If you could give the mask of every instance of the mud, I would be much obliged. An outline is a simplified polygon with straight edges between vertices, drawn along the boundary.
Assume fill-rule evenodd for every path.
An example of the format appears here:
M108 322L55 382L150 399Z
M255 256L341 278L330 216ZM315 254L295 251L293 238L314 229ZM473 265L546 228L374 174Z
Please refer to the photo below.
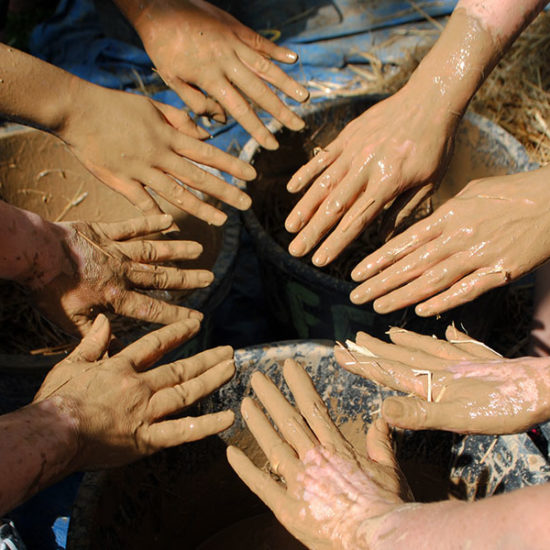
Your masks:
M0 198L16 206L39 214L50 221L70 221L79 220L112 222L140 216L140 212L122 196L114 192L91 175L66 148L62 142L46 133L30 129L0 132ZM0 281L0 353L23 353L55 347L71 347L74 343L71 338L45 320L35 311L24 290L11 282ZM205 252L197 259L177 263L178 267L186 269L212 269L221 247L223 228L212 226L181 211L159 198L160 206L173 216L181 232L173 234L179 238L201 242ZM131 332L141 324L137 321L116 318L113 329L117 334ZM156 291L154 296L178 302L188 294L184 291L176 292Z

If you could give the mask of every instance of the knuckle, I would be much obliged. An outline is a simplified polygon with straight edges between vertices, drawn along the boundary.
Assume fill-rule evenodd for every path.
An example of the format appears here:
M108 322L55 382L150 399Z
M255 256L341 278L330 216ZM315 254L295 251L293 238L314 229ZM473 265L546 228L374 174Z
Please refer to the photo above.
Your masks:
M269 72L272 66L272 64L269 60L269 59L261 55L259 55L256 59L253 65L254 71L258 73L264 74Z
M157 252L155 246L151 242L147 241L141 241L140 248L141 246L140 255L143 261L148 262L152 262L156 261L158 257Z

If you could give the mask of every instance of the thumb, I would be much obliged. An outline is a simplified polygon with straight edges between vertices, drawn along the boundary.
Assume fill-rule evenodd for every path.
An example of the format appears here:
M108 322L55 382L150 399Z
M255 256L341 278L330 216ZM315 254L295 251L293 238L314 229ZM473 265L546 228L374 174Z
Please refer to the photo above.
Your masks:
M461 431L459 426L457 430L457 419L461 417L457 409L456 405L445 403L432 403L421 399L410 397L389 397L383 402L382 409L382 415L388 424L402 428L414 430L437 429L452 431Z
M84 336L80 343L67 358L74 362L91 362L96 361L102 357L107 349L110 341L111 332L109 320L105 315L99 314L96 318L88 334Z
M389 428L386 422L383 418L377 418L371 425L368 430L366 438L366 448L368 457L372 460L384 466L396 468L397 466L391 440Z

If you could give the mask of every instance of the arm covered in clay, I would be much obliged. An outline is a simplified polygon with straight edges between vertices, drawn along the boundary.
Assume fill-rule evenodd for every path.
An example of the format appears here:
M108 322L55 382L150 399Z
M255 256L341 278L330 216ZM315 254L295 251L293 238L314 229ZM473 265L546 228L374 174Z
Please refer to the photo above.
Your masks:
M140 95L111 90L89 83L43 61L0 43L0 114L5 118L45 130L61 138L85 167L101 181L124 196L145 214L160 214L161 210L146 188L150 189L177 207L215 225L222 225L227 216L220 210L196 196L177 181L240 209L250 207L250 198L240 190L194 164L201 163L249 181L256 176L251 166L212 146L201 141L209 134L194 124L187 113Z
M144 289L162 290L204 288L212 282L213 274L206 270L195 270L164 266L161 262L173 262L199 257L203 247L198 243L190 241L149 240L153 235L170 227L173 221L170 215L149 216L115 223L98 223L76 222L52 223L31 212L21 210L0 200L0 233L5 237L0 240L0 278L13 280L29 288L34 302L48 318L69 332L85 334L90 328L97 312L105 311L150 322L167 324L190 317L201 320L201 313L154 298L138 291Z
M195 113L212 115L215 120L225 121L225 111L231 115L263 146L275 150L278 146L276 139L264 126L243 94L291 130L300 130L305 123L285 105L267 85L269 83L289 97L300 102L305 101L309 95L306 89L283 72L273 61L295 64L298 55L286 48L278 46L242 24L226 12L203 0L114 0L135 28L162 78Z
M284 484L276 481L274 476L260 469L239 449L230 446L227 451L229 462L241 478L272 510L278 519L295 537L312 550L409 550L413 548L435 548L443 550L466 549L475 550L529 548L535 550L546 548L550 537L550 528L546 519L546 510L550 502L550 485L529 488L475 502L448 501L426 504L414 503L398 469L391 443L387 424L380 418L369 427L366 439L366 454L362 453L349 444L329 417L327 409L304 370L289 359L284 366L285 379L294 396L299 412L292 407L268 378L258 372L252 376L252 387L278 428L274 429L261 409L249 398L244 399L241 408L244 419L269 461L273 474L284 479Z
M357 334L356 343L347 342L347 348L336 346L335 357L342 367L354 373L410 395L387 397L382 406L382 417L390 424L401 428L417 430L435 429L465 433L502 434L521 433L533 426L550 420L550 358L525 357L511 360L502 357L482 343L457 330L454 326L448 326L445 341L397 328L390 329L389 334L392 343L387 343L361 332Z
M51 370L31 404L15 412L0 416L0 431L2 435L2 451L0 455L0 516L48 485L75 471L119 466L165 448L200 439L219 432L230 426L234 418L231 410L197 417L173 417L226 382L234 373L233 350L226 346L206 351L190 358L151 368L164 354L180 345L198 329L197 321L188 321L174 324L149 334L110 358L104 356L111 336L108 319L101 314L96 320L91 331L68 357Z
M394 95L371 108L347 125L340 135L295 174L288 184L288 191L297 192L311 185L289 215L285 224L288 231L298 234L288 248L294 256L304 256L324 239L312 259L317 266L328 265L386 207L395 200L388 215L396 226L438 185L449 161L458 124L471 98L514 39L545 5L546 1L534 0L519 3L512 0L483 2L475 0L461 0L457 5L439 39L414 72L405 86Z

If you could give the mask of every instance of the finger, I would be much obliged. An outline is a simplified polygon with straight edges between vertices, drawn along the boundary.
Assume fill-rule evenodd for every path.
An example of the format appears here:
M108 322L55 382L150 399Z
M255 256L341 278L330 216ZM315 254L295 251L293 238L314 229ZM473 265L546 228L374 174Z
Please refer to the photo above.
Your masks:
M121 351L116 356L129 362L134 368L138 372L145 370L155 363L164 355L189 339L199 331L200 327L199 321L194 319L189 319L163 327L144 336Z
M269 461L273 472L283 477L288 483L292 483L297 477L302 468L293 449L287 443L282 440L264 414L252 399L246 398L242 402L241 409L242 415L245 420L248 427Z
M447 281L453 282L457 269L464 267L468 263L455 261L460 257L467 259L465 253L454 254L456 245L447 238L439 237L425 244L394 263L386 267L383 271L367 280L351 292L351 298L354 303L362 303L377 299L376 312L390 311L390 307L396 309L406 302L415 303L415 297L408 292L395 290L413 281L423 278L421 282L413 286L422 294L431 292L431 286L425 286L431 282L442 285ZM448 265L452 268L450 274L444 270ZM398 294L391 294L393 290Z
M285 47L278 46L273 42L260 35L244 25L239 25L237 32L237 35L241 41L254 50L271 58L283 63L292 64L296 62L298 58L297 54L291 50Z
M251 204L251 200L249 196L234 185L230 184L177 155L174 155L159 164L159 168L175 177L180 181L188 185L193 188L203 192L241 210L245 210L249 208ZM199 143L201 146L212 147L205 144Z
M253 492L271 509L275 512L283 510L290 514L291 512L292 502L287 495L285 490L268 474L259 470L245 454L239 449L230 445L226 450L228 462L239 477L249 488Z
M151 216L162 215L164 214L156 202L146 190L141 182L125 178L116 178L115 181L109 180L109 182L105 182L110 187L122 195L141 212L146 216Z
M203 251L203 247L200 243L192 241L156 241L138 240L119 244L118 249L128 258L136 262L149 263L153 263L194 259L200 256Z
M158 391L152 396L149 402L148 410L151 418L157 420L165 416L174 414L192 405L202 398L208 395L232 378L235 372L235 366L233 360L229 359L218 364L210 368L198 376L180 384L165 388Z
M189 289L204 288L210 285L214 279L214 274L207 270L190 270L171 267L166 267L153 264L144 264L132 263L126 270L126 279L135 287L145 289L153 289L157 290L168 289Z
M392 239L375 252L369 255L358 264L353 270L351 275L353 280L358 282L366 280L414 252L427 243L436 239L441 235L441 225L435 217L430 217L417 223L403 233Z
M164 116L167 122L179 132L182 132L188 136L198 139L206 139L211 137L208 131L196 124L185 110L181 109L152 100L154 104Z
M108 319L104 314L99 314L94 321L92 326L88 334L84 336L80 343L66 359L74 362L93 362L99 360L107 350L110 341L111 333L110 324Z
M501 358L502 356L485 344L472 338L467 334L458 330L454 325L449 325L446 330L445 337L453 346L472 357L483 359L487 358L490 359Z
M176 77L167 83L193 112L200 115L206 115L220 123L225 124L227 120L226 114L223 109L216 101L209 97L193 86Z
M146 184L153 189L166 200L178 208L187 212L208 223L218 226L223 225L227 219L227 215L222 212L218 209L200 199L172 178L159 170L152 170L145 176ZM197 171L194 175L198 175Z
M231 114L238 123L253 137L257 140L260 145L269 150L276 150L279 146L277 141L260 120L249 103L239 94L228 80L223 77L221 77L216 84L215 89L207 90L222 106L227 112Z
M146 433L147 440L150 447L157 450L164 448L173 447L181 444L200 440L223 431L230 427L234 421L234 413L230 410L196 417L188 417L181 419L163 421L154 423L147 428Z
M125 240L148 235L168 229L173 224L173 217L167 214L159 214L161 215L144 216L123 221L106 223L102 222L96 222L91 224L92 228L96 231L103 234L107 237L113 240Z
M281 433L286 440L297 452L300 458L304 457L308 450L314 447L318 444L317 440L306 423L303 418L290 404L276 387L270 379L260 372L255 372L251 378L251 383L254 390L259 399L268 412Z
M332 420L329 414L328 409L316 390L311 379L303 368L291 359L287 359L284 364L283 373L288 386L294 397L297 406L300 412L319 441L325 448L334 450L344 455L348 455L348 444Z
M468 432L472 427L472 421L465 412L463 407L455 403L434 403L415 398L399 397L389 397L382 404L382 415L388 424L406 429L417 430L444 430L462 433Z
M403 308L430 297L447 288L462 278L470 274L476 268L470 255L464 252L456 254L444 259L435 265L430 264L449 251L437 250L438 245L433 244L434 253L428 258L429 252L424 255L428 264L424 272L406 285L390 292L392 286L388 288L388 293L375 300L373 307L377 313L383 314ZM412 266L406 279L411 279L417 273L418 269L422 269L422 260L419 260L416 267ZM388 270L397 269L397 264ZM409 262L415 262L414 258Z
M391 440L389 427L383 418L377 418L371 425L368 430L366 438L366 449L368 457L372 460L384 466L394 469L398 468Z
M421 335L401 328L393 327L389 331L390 338L394 344L408 348L421 351L436 358L452 360L469 360L475 358L473 355L444 340L440 340L431 336Z
M470 302L482 294L493 288L499 287L509 283L511 279L509 273L504 270L487 268L481 268L460 280L452 286L446 291L415 307L416 314L422 317L426 317L438 314L463 304Z
M261 78L280 90L286 95L296 101L301 102L305 101L309 96L308 90L297 82L263 55L257 53L245 47L236 50L240 60L246 65L248 69Z
M287 185L287 190L293 194L301 190L310 183L312 179L316 177L335 161L341 153L341 149L337 140L335 140L324 149L317 154L294 174L289 181Z
M233 348L230 346L219 346L219 347L207 350L191 357L157 367L143 374L143 376L149 386L153 391L157 391L163 388L180 384L198 376L219 363L233 359Z

